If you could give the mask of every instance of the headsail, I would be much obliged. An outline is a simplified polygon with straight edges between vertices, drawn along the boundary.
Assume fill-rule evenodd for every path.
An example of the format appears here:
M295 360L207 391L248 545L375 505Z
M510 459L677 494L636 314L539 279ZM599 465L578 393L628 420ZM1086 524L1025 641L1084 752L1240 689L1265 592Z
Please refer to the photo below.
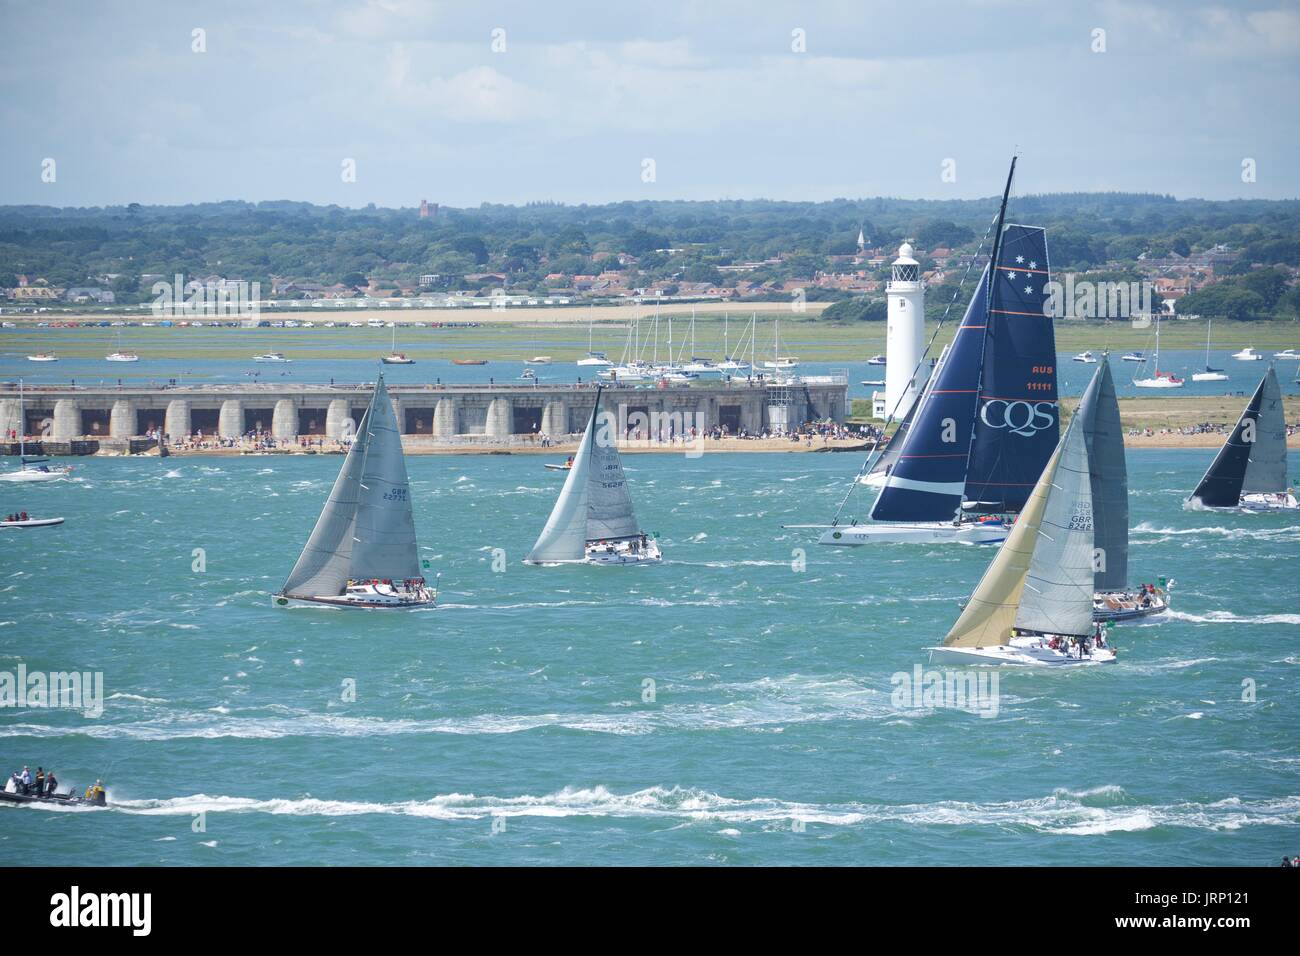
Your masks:
M1271 365L1260 386L1261 392L1256 424L1254 446L1250 454L1242 486L1242 493L1280 493L1287 489L1287 460L1286 430L1280 389L1274 369Z
M595 438L601 395L598 389L596 403L563 487L541 534L526 559L527 563L538 563L562 561L578 561L584 558L587 536L588 494L588 482L592 461L591 449Z
M284 595L304 597L343 594L350 573L354 523L357 509L359 484L368 441L367 412L345 459L324 507L304 549L281 590Z
M868 474L888 474L899 457L915 417L926 401L949 351L949 346L945 346L931 375L925 385L918 400L913 402L904 419Z
M1094 589L1098 591L1125 590L1128 586L1128 530L1129 516L1127 474L1123 437L1115 388L1107 355L1103 357L1074 414L1080 419L1087 447L1094 520L1094 546L1098 553L1094 576Z
M991 279L978 407L965 482L965 497L982 511L1015 512L1022 507L1060 439L1053 320L1046 307L1050 277L1045 229L1012 224L1006 227L997 251L997 267Z
M916 414L889 477L870 513L875 521L939 521L951 519L959 509L963 495L985 336L988 270L987 266L943 363L930 378L933 385Z
M1219 451L1190 498L1208 507L1235 507L1239 505L1244 482L1251 456L1260 435L1259 418L1269 380L1273 381L1273 395L1278 394L1275 372L1271 367L1260 383L1232 432ZM1282 488L1269 489L1276 492Z
M1038 539L1040 524L1044 515L1048 494L1055 476L1061 452L1059 447L1049 462L1007 538L981 579L965 608L943 642L945 647L985 647L1005 645L1009 641Z
M1085 636L1091 633L1094 585L1093 557L1094 547L1093 506L1087 444L1081 422L1076 418L1068 429L1057 454L1058 459L1051 484L1046 490L1047 498L1014 624L1019 629L1059 635Z
M397 420L381 375L363 422L367 447L360 478L350 566L351 577L403 580L420 577L420 571L408 480Z

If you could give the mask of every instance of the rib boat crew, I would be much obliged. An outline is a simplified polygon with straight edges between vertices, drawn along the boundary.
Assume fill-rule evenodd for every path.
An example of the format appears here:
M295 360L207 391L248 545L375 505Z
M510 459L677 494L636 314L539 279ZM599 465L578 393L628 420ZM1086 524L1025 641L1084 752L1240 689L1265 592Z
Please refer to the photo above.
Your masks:
M1286 432L1280 389L1274 367L1270 365L1239 420L1184 507L1230 508L1245 512L1295 510L1299 507L1294 493L1288 486Z
M1159 585L1147 584L1134 588L1129 585L1129 515L1126 459L1116 391L1107 355L1103 355L1075 413L1081 424L1087 449L1094 536L1094 575L1093 620L1098 621L1125 621L1161 613L1167 610L1173 583L1161 578Z
M617 446L617 425L612 415L601 413L602 388L598 388L592 414L555 505L542 532L524 563L535 565L566 564L622 565L661 562L662 558L656 539L639 528Z
M302 553L281 590L273 598L277 606L322 606L377 609L407 609L434 605L437 593L423 578L417 551L408 480L396 417L381 375L369 404L325 506Z

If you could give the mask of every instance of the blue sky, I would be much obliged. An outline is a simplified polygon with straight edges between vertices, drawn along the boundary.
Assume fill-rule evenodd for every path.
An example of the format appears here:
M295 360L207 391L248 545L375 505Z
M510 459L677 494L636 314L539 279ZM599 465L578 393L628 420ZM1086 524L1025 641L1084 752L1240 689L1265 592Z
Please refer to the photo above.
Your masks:
M1215 199L1300 197L1300 128L1294 98L1300 87L1300 9L1295 2L1045 2L1022 0L927 2L656 2L448 3L409 0L32 3L0 1L0 122L0 202L70 205L288 199L348 205L414 206L421 198L456 206L548 200L572 203L654 198L978 197L996 193L1013 148L1022 154L1016 192L1123 190ZM55 182L42 182L42 161L55 159ZM1242 182L1244 159L1255 160L1256 182ZM355 160L356 182L342 181L343 160ZM193 52L195 29L203 29L207 52ZM941 178L944 160L955 160L955 182ZM654 182L643 181L643 160L654 159Z

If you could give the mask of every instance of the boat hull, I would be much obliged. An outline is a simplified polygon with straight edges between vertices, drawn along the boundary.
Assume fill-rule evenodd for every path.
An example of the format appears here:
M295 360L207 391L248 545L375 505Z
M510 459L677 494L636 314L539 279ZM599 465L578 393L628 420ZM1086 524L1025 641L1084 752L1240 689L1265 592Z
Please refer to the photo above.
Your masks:
M31 519L23 521L0 521L0 529L18 529L35 528L61 525L65 519L61 517L56 518L38 519Z
M108 802L98 803L73 794L58 794L37 796L32 794L24 794L0 789L0 804L19 805L33 805L64 807L74 807L80 809L93 809L106 807Z
M1194 373L1191 378L1195 382L1220 381L1226 381L1230 378L1226 374L1218 373Z
M1098 592L1094 595L1093 622L1126 622L1165 613L1169 608L1167 596L1157 593L1149 604L1142 606L1140 599L1126 593L1112 592Z
M1009 645L988 648L958 648L936 647L929 648L931 664L962 666L1004 666L1050 667L1093 666L1116 663L1117 658L1111 649L1098 649L1080 659L1062 652Z
M31 470L22 470L0 474L0 481L14 483L40 483L61 480L67 477L67 471L55 471L43 472Z
M953 524L949 522L918 522L914 523L875 523L828 529L819 538L818 544L837 546L857 546L886 543L934 544L939 543L992 544L1005 541L1011 527L1000 522Z

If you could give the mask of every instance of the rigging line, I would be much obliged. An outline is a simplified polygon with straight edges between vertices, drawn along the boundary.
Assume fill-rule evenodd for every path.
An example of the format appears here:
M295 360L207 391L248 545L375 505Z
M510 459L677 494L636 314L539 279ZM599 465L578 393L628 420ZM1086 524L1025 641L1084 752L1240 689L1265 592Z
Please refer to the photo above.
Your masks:
M909 387L915 384L921 367L930 353L939 334L946 323L952 307L956 302L989 236L993 230L998 217L995 215L962 277L915 367L909 382ZM837 526L841 514L864 474L878 462L885 450L878 441L875 446L869 453L836 510L832 522L832 526ZM883 434L895 420L907 391L903 391L881 430ZM920 402L921 396L917 395L915 401Z

